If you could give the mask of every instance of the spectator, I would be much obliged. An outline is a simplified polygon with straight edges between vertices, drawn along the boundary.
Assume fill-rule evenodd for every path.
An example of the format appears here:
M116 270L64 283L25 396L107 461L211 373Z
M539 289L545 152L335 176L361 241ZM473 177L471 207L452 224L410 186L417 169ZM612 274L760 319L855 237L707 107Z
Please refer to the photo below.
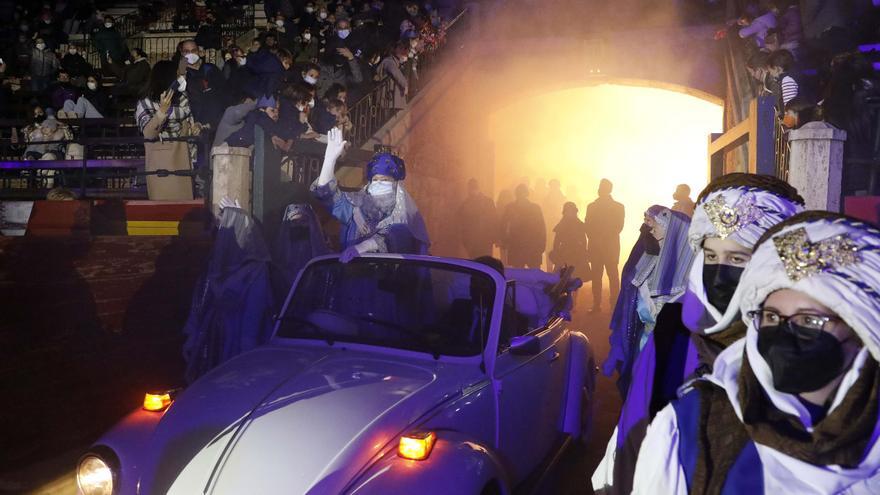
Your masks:
M811 40L817 40L824 35L827 35L830 30L835 29L845 29L847 25L847 2L839 0L801 0L799 10L802 23L804 37Z
M620 251L620 234L623 228L625 216L624 206L611 197L613 186L608 179L601 179L598 191L598 199L588 206L584 222L588 239L589 257L592 268L593 313L601 311L602 289L603 274L607 273L610 289L610 300L612 304L616 301L620 288L620 283L618 267Z
M409 46L407 42L398 42L394 47L390 54L381 61L379 68L380 77L390 77L394 86L394 99L393 106L397 109L401 109L405 107L409 93L409 82L402 69L408 58Z
M110 105L110 99L106 92L101 85L99 76L96 74L91 74L87 79L86 87L74 104L74 100L67 100L64 105L65 112L73 112L77 118L103 118L109 115Z
M765 12L761 16L751 19L744 17L740 19L739 24L744 27L738 31L741 38L748 38L752 37L758 48L763 48L765 44L765 38L769 29L777 28L777 20L773 9L775 5L773 2L768 2L769 7L765 7Z
M148 139L170 139L198 135L201 129L193 118L187 95L187 79L182 75L178 75L178 68L173 61L160 61L153 66L145 97L138 101L135 113L135 120L144 137ZM194 146L178 141L167 143L148 143L145 147L146 170L151 171L159 169L178 170L191 170L196 150ZM192 199L192 181L186 177L163 177L147 176L148 198L158 200L167 199L171 200Z
M55 22L51 12L44 10L40 16L40 20L35 27L36 36L42 38L50 49L54 51L62 44L67 42L68 37L59 24Z
M497 240L498 234L498 217L495 204L491 198L482 193L476 179L469 179L467 186L468 195L465 200L459 207L457 213L457 218L468 220L460 223L460 241L468 257L473 258L492 254L494 244Z
M326 92L322 96L322 100L328 102L337 99L344 103L347 103L348 90L346 86L342 84L337 83L330 86Z
M147 93L137 104L135 118L139 128L146 139L167 138L175 138L187 135L185 127L195 127L195 122L189 107L189 102L186 91L188 83L183 76L177 76L174 63L167 61L160 61L153 66L148 84Z
M246 97L241 103L228 107L224 112L214 137L213 146L219 146L226 142L227 138L244 126L245 119L249 113L256 109L258 103L254 98Z
M71 84L70 77L66 70L60 69L57 73L57 77L56 81L50 84L46 91L51 107L55 109L60 109L65 106L66 102L70 100L76 101L80 94L80 90Z
M319 52L319 42L313 34L310 27L304 27L302 32L299 37L295 38L294 42L293 51L296 55L295 61L298 63L317 63Z
M207 124L215 128L228 104L226 82L220 69L215 65L204 61L199 53L198 45L192 40L187 40L179 43L177 55L179 56L178 75L185 75L186 81L186 91L191 108L193 119L202 124Z
M335 126L342 130L346 134L350 133L353 128L353 123L352 123L348 113L348 109L345 103L341 100L337 99L333 99L328 102L327 109L331 115L335 118ZM316 131L322 134L326 134L329 130L323 131Z
M338 19L336 23L335 35L327 40L325 51L321 66L320 75L317 85L319 94L323 94L332 85L336 83L348 85L360 84L363 80L360 64L355 55L356 49L349 38L351 31L350 22L346 19Z
M295 39L297 35L294 23L287 22L284 16L279 13L268 27L268 33L272 33L280 47L290 51L293 51L295 47Z
M132 60L131 62L126 61L123 65L116 63L118 61L113 60L109 68L119 80L113 90L114 94L128 96L140 96L145 89L149 80L150 72L150 65L145 52L139 48L133 48L130 53Z
M205 50L219 50L221 47L221 36L220 27L216 23L216 19L213 13L208 13L205 19L198 28L194 41L198 46Z
M13 52L14 60L12 66L12 72L16 75L21 75L28 74L30 70L31 59L34 48L32 43L26 33L19 33L16 42L13 47Z
M671 210L682 213L689 217L693 216L695 208L695 202L690 198L691 190L687 184L679 184L676 189L673 195L675 202Z
M23 158L27 160L59 160L64 159L65 144L59 141L71 141L73 137L69 127L58 122L53 115L42 120L39 124L35 123L28 126L22 130L22 134L28 145L25 150Z
M31 90L35 92L42 92L49 84L50 78L60 66L54 52L49 49L43 39L38 37L36 38L34 47L31 54L30 61Z
M578 217L578 208L574 202L565 202L562 209L562 218L553 230L555 235L552 249L549 254L549 258L554 266L554 270L558 270L564 266L575 267L574 276L581 278L587 277L591 272L588 260L586 232L584 224Z
M114 19L108 16L104 18L103 26L98 29L92 36L103 67L107 67L111 64L110 60L122 61L125 57L127 52L125 41L121 34L117 30L114 25ZM110 74L109 69L104 69L106 74Z
M260 126L270 137L274 147L286 152L290 151L293 140L283 138L284 130L278 125L279 115L279 108L278 101L272 96L263 96L256 103L256 108L247 114L241 123L241 127L229 135L224 141L230 146L237 147L251 147L254 143L256 126Z
M779 7L774 6L775 12L777 14L781 48L788 50L794 54L796 59L804 38L802 20L800 9L797 1L791 0L780 1Z
M543 256L546 246L546 230L543 215L540 206L528 200L529 192L527 185L521 184L515 189L516 200L508 206L501 219L501 237L508 254L508 264L513 267L538 269L542 266Z
M793 76L792 69L794 65L794 58L791 52L787 50L780 50L771 54L768 60L768 74L771 79L778 82L778 86L781 90L777 96L778 103L776 108L780 109L784 109L786 104L797 96L799 92L799 85Z
M93 67L85 59L79 52L79 48L75 45L69 45L67 52L61 59L61 66L70 76L75 81L80 81L78 84L82 84L81 80L93 71Z
M757 52L750 57L746 63L746 68L753 81L753 91L758 97L766 94L773 94L772 90L768 86L768 68L769 54L762 52Z
M316 86L320 77L321 73L321 67L314 63L308 63L304 68L301 74L303 82L311 86Z

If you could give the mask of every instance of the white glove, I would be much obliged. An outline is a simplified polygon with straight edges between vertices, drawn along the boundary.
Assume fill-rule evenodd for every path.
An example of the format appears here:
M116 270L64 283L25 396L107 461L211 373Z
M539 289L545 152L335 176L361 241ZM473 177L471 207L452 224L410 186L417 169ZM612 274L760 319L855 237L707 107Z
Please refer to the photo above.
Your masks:
M341 263L348 263L354 259L360 256L361 253L358 250L356 246L350 246L344 250L341 254L339 259Z
M327 143L321 172L318 181L318 185L325 185L330 183L335 176L335 168L336 162L343 152L347 143L343 138L343 132L338 128L335 127L327 133Z
M348 247L340 254L340 261L343 263L347 263L365 253L372 252L379 252L379 245L373 238L369 238L353 246Z
M225 197L220 200L219 205L221 211L228 207L241 208L241 206L238 199L233 200L227 197Z

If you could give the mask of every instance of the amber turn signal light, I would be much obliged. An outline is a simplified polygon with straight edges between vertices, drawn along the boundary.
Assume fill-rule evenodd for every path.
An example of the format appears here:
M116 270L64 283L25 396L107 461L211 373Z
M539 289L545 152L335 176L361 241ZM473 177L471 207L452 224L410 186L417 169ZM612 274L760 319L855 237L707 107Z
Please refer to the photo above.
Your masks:
M428 458L436 442L436 433L432 432L421 432L404 435L400 440L398 450L398 456L405 459L420 461Z
M159 412L164 410L169 407L172 401L170 393L146 393L143 404L143 408L148 411Z

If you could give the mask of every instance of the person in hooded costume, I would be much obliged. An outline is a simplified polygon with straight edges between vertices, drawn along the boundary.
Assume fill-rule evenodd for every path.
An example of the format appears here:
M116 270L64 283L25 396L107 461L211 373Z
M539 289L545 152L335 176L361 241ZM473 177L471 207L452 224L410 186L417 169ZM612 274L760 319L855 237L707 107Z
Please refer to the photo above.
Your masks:
M271 336L275 308L270 276L270 255L258 225L245 211L228 203L224 199L219 226L209 258L207 271L196 287L190 314L184 328L186 339L183 350L186 363L185 378L189 384L220 364L237 355L266 342Z
M690 218L683 214L655 204L644 213L645 222L641 228L641 235L624 268L626 272L611 323L610 349L609 355L603 365L603 373L609 376L616 370L619 376L618 386L622 395L626 395L633 363L656 324L657 316L665 304L680 297L686 287L687 275L693 255L688 246L687 233Z
M861 221L833 213L812 211L796 215L769 230L759 241L739 284L739 305L747 335L717 356L712 373L692 382L678 399L660 411L649 427L636 467L633 493L695 494L722 493L873 494L880 485L880 452L878 411L880 380L880 231Z
M618 424L606 449L606 456L592 477L594 489L610 493L631 493L635 465L647 426L656 413L675 397L679 388L693 373L710 371L715 358L728 344L745 336L745 327L734 323L739 313L735 300L740 277L751 256L754 245L767 229L803 210L803 200L792 186L773 176L733 173L715 179L701 192L688 232L689 243L696 256L690 270L688 288L678 301L666 304L658 315L655 328L633 366L632 381L624 402Z
M334 173L335 165L345 146L341 130L335 128L330 130L322 169L319 177L311 186L312 192L342 224L341 241L343 250L340 259L345 263L365 253L384 252L407 254L427 254L430 242L424 221L413 199L408 193L402 183L406 176L405 164L402 159L389 153L377 153L366 166L367 183L360 191L344 192L339 189Z
M312 258L330 253L328 245L315 212L309 204L295 204L287 205L282 220L281 227L275 242L274 259L280 271L276 288L276 292L281 303L286 296L298 274Z

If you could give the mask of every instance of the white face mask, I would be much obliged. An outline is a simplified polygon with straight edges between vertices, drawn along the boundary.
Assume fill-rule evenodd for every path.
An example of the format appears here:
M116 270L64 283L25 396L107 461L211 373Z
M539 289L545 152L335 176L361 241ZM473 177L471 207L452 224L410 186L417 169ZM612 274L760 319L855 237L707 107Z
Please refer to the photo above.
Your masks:
M309 41L311 38L311 34L309 33L305 33L303 34L303 38L305 41Z
M182 93L183 92L185 92L187 84L186 79L184 76L180 76L177 78L178 86L178 91Z
M279 19L275 21L276 26L281 27L283 27L284 23L284 21Z
M35 45L38 50L42 50L45 49L46 45L43 43L38 43Z
M393 192L393 182L387 181L381 180L383 181L375 181L370 183L368 187L368 193L374 196L378 196L390 194Z
M327 12L320 12L319 17L322 19L326 19L328 16Z
M340 39L345 39L350 35L351 31L350 29L344 29L338 31L338 35Z
M314 85L317 83L317 79L316 78L309 75L304 75L306 76L303 76L304 81L309 84Z
M314 12L314 7L306 7L305 11L310 14Z
M308 102L308 106L311 108L314 108L316 103L314 98L313 98Z
M77 51L76 49L69 49L69 54L74 55L78 52Z
M114 23L109 22L105 22L107 23L104 23L105 28L112 28L113 24Z
M90 90L95 91L97 88L97 83L93 82L87 82L87 86Z
M200 56L196 53L187 53L184 57L186 60L188 64L192 65L196 63L200 58Z
M240 57L242 58L238 58L237 61L240 66L242 66L246 65L246 61L247 61L246 57Z

